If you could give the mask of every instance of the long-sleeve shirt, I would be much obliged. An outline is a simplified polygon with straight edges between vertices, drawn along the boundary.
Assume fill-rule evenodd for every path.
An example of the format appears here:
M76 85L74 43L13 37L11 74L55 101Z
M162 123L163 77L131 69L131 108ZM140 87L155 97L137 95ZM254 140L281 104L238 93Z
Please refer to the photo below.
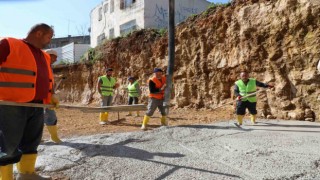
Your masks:
M160 88L156 88L156 84L152 81L150 79L149 84L149 89L150 93L155 94L161 92ZM161 81L161 79L158 80Z
M256 86L265 88L269 87L269 85L265 83L260 82L256 80ZM239 88L235 83L234 89L234 93L236 97L241 95L240 94ZM245 85L248 85L246 84L250 81L248 81L245 83L244 81Z

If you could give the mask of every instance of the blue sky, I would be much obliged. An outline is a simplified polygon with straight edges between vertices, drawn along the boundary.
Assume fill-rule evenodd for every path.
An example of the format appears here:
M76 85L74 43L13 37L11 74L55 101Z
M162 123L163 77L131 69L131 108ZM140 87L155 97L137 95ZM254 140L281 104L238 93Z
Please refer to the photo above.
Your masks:
M90 11L104 0L0 0L0 37L9 37L24 38L32 25L43 22L49 25L53 25L55 30L55 37L64 37L69 34L73 36L78 35L88 34L88 29L90 26ZM225 3L230 0L209 0L210 2L221 3Z

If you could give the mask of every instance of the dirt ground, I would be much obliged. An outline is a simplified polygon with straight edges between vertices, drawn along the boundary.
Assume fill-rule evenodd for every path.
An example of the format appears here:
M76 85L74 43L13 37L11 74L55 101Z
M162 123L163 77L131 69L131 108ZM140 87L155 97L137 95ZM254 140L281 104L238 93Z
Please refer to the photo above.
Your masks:
M136 113L132 112L133 116L126 116L127 112L119 112L121 113L113 112L109 113L109 118L110 124L106 125L99 125L99 113L85 113L77 110L61 109L56 110L58 119L58 126L59 136L62 138L67 138L86 135L109 133L129 132L136 131L140 131L141 124L145 112L140 112L140 117L135 117ZM206 124L211 123L217 121L221 121L226 120L235 119L234 111L232 106L230 105L213 110L203 109L198 110L186 108L182 109L170 109L168 117L169 122L169 126L187 125L198 124ZM157 110L150 119L148 129L156 128L160 126L160 114ZM44 130L44 139L49 139L48 133L46 127Z

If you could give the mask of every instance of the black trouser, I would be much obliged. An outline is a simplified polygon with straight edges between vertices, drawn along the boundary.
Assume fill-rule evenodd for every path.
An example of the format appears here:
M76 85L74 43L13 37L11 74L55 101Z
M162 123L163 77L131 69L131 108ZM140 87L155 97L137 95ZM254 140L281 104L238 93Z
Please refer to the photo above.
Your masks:
M129 97L128 104L131 105L133 104L131 103L138 104L138 97Z
M22 154L36 154L38 146L41 141L44 123L44 117L43 108L13 106L12 106L0 105L0 135L2 135L1 151L7 155L0 157L0 166L2 166L19 162Z
M250 114L255 115L257 114L256 106L256 102L242 101L237 101L237 105L236 112L237 115L245 115L246 109L247 108L249 110Z

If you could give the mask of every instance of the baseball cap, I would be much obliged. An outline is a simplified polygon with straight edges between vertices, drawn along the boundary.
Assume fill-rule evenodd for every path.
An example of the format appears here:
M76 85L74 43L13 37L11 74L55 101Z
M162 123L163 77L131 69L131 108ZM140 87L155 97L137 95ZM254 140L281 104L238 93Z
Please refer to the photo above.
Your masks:
M45 50L45 52L51 55L53 55L58 56L56 51L52 49L49 49Z
M111 68L106 68L106 72L113 71L113 69Z
M154 68L154 72L153 70L154 73L159 72L163 72L163 70L159 68Z

